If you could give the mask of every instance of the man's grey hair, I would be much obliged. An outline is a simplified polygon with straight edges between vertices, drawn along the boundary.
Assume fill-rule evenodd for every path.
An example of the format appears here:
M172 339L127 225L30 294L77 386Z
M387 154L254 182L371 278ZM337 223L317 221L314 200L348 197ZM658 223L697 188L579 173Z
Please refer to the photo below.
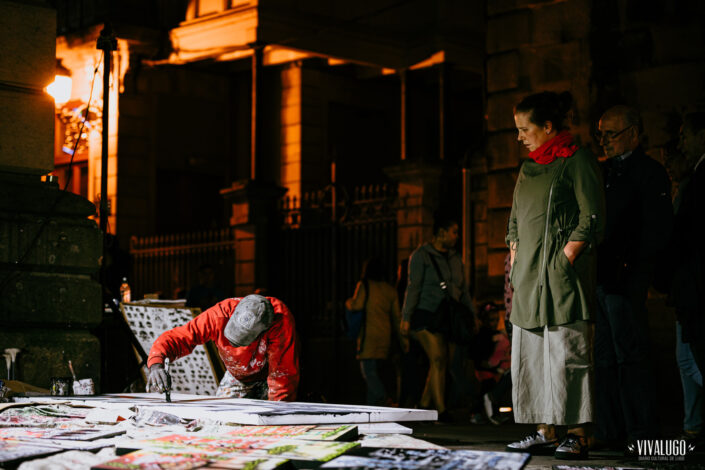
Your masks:
M639 111L632 107L624 105L618 105L610 108L602 115L602 119L614 117L620 117L624 120L625 126L635 126L638 131L639 135L641 135L643 131L643 123Z

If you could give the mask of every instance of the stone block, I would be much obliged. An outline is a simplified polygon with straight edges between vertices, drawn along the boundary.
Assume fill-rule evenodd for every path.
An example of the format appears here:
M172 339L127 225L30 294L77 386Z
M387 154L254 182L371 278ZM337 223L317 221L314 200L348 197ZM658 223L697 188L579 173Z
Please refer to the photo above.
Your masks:
M504 90L517 88L519 85L519 53L515 51L499 54L488 57L487 62L487 91L491 93Z
M476 244L474 250L475 248L475 265L479 271L481 268L483 271L486 267L488 262L488 248L486 244Z
M587 80L590 74L590 61L583 42L573 41L568 43L543 46L539 48L524 48L520 51L521 73L519 81L533 90L551 90L550 84L560 83L561 91L571 87L563 85L564 81L570 83L582 79Z
M705 67L700 63L688 63L642 69L629 74L625 74L621 77L625 101L629 103L648 103L648 105L642 105L642 108L662 109L666 110L681 109L692 109L694 103L705 103Z
M120 131L122 134L122 122L124 118L131 117L144 118L152 113L152 106L151 99L147 99L146 96L130 94L122 94L119 99L120 115Z
M0 263L14 263L24 256L23 266L48 272L95 273L99 267L99 260L102 255L102 234L93 220L62 217L53 217L44 225L45 218L33 215L12 215L0 212L0 248ZM42 233L35 239L43 225Z
M53 215L68 215L82 217L87 217L93 215L96 207L88 200L72 193L60 191L57 184L43 183L35 176L27 175L21 179L19 174L0 172L0 212L15 212L44 215L51 210Z
M22 328L1 328L0 333L0 351L6 348L15 347L21 349L16 364L16 376L18 380L40 387L49 388L51 377L66 377L71 375L67 364L70 359L78 378L93 378L95 385L100 385L101 359L101 350L99 340L87 331L77 330ZM5 370L5 361L1 361L0 370Z
M489 132L502 130L515 129L515 124L513 114L513 109L527 93L511 92L503 92L489 95L487 99L487 129Z
M431 226L413 225L414 226L398 227L398 250L406 252L410 255L426 238L424 236L425 232L429 233L433 230Z
M511 172L500 172L498 173L493 173L488 175L488 208L492 209L503 208L511 208L514 188L516 181L517 173Z
M532 20L532 46L539 45L563 43L578 39L588 39L591 23L591 3L587 0L571 0L564 2L553 2L533 9Z
M504 271L505 259L507 252L506 250L491 250L488 254L488 277L494 277L499 276L504 277Z
M0 278L5 280L9 276L10 281L0 297L0 324L7 326L15 326L31 324L47 326L52 325L81 325L87 327L96 327L101 321L101 286L86 275L72 275L60 273L53 274L32 272L23 272L13 273L0 270Z
M520 153L523 146L517 140L517 131L508 131L504 132L490 134L487 138L486 151L489 162L489 169L494 170L512 168L518 168L520 164Z
M475 244L486 244L488 239L488 234L487 232L488 228L486 222L475 222L474 227L474 240L473 240Z
M703 47L703 32L701 24L693 24L689 25L677 24L654 27L651 30L653 53L652 58L654 65L663 65L676 63L689 62L696 60L705 60L705 47Z
M527 7L547 2L551 2L553 0L489 0L487 3L487 12L489 16L493 16L499 14L508 12L522 8L527 8Z
M487 221L487 212L486 193L483 198L474 204L474 210L473 217L475 221Z
M505 239L508 219L511 211L507 209L498 209L496 210L492 210L488 212L488 244L490 249L502 249L506 246Z
M11 90L0 89L0 171L7 171L40 175L54 170L54 102L50 95L42 93L33 94Z
M33 3L1 0L0 5L0 42L2 49L0 56L0 82L41 90L54 81L56 60L56 10L42 6L37 1ZM5 139L0 138L0 143Z
M531 12L528 10L518 10L500 16L489 18L487 22L486 53L492 54L513 49L517 49L521 46L530 43L531 39Z

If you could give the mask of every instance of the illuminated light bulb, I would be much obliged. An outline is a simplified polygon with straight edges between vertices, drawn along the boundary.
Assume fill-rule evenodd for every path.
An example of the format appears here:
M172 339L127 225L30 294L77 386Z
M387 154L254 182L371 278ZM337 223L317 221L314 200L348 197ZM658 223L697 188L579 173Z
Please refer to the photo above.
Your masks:
M57 59L56 64L56 73L54 82L49 85L44 90L55 99L55 104L60 106L68 102L71 97L72 86L71 71L62 65L62 59Z
M500 407L499 410L500 413L508 413L512 411L512 408L510 407Z
M45 91L54 98L55 103L58 105L62 105L67 102L68 102L71 96L72 81L71 77L56 74L54 82L53 82L45 88Z

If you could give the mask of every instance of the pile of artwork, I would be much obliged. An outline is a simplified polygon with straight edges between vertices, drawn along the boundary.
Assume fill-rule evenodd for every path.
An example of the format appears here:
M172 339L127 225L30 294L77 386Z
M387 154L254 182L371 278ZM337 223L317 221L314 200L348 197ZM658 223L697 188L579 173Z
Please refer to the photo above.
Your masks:
M95 452L102 449L98 454L90 454L77 469L111 469L214 468L225 469L338 468L398 468L400 459L404 460L403 468L521 469L529 455L482 452L449 451L411 437L398 435L409 445L437 447L425 450L364 448L366 442L358 440L358 423L369 428L391 432L410 430L392 421L419 421L436 419L436 411L324 404L271 402L257 400L229 399L179 394L172 395L173 403L165 403L162 396L154 394L123 394L76 398L50 397L19 399L12 407L0 406L0 467L28 459L56 460L59 456L45 457L59 452L82 450ZM433 467L425 464L444 461L452 467ZM383 442L391 447L395 440L391 438ZM44 464L37 460L38 469Z
M468 450L444 450L428 449L424 450L408 449L375 449L356 455L349 455L341 456L323 465L319 468L334 469L344 468L348 469L353 468L422 470L431 469L476 470L487 469L520 470L525 466L531 455L522 453L492 452Z
M135 303L130 304L121 304L121 310L126 321L144 351L148 353L155 340L166 331L185 324L200 313L200 309L194 309L183 307L154 306ZM190 354L175 361L171 365L170 371L172 382L172 389L176 392L203 395L215 395L218 386L218 382L213 365L213 361L218 360L210 355L207 349L202 345L197 345ZM147 370L144 366L143 372L147 377Z

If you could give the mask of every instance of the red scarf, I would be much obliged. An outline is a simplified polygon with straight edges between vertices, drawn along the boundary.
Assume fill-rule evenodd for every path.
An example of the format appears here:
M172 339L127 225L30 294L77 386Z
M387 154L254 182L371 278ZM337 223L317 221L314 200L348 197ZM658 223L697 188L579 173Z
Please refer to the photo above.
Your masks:
M529 153L529 157L539 164L550 164L558 157L566 158L571 156L577 151L578 146L572 144L573 138L571 134L566 130L560 132L554 137L543 144L535 150Z

